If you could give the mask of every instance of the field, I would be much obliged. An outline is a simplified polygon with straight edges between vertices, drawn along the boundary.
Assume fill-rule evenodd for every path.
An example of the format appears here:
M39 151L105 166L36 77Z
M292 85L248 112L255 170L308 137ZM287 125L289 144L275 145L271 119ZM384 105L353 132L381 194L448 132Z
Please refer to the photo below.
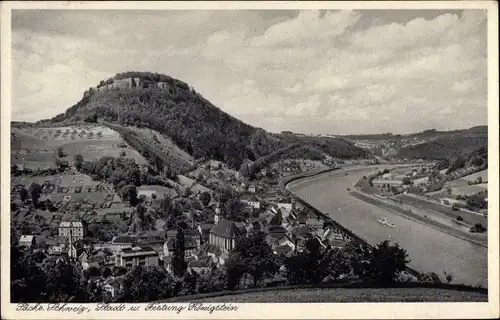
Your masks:
M486 169L463 177L452 181L447 184L450 188L454 188L459 187L468 186L468 181L472 182L476 181L479 177L481 177L483 182L487 182L488 180L488 170Z
M371 182L375 185L380 185L387 184L391 186L398 186L402 185L402 181L400 180L389 180L375 179Z
M124 152L126 157L133 158L140 166L148 163L139 153L128 146L118 133L104 126L83 126L60 127L48 128L12 128L11 161L14 164L23 165L31 169L54 167L56 162L58 148L62 148L64 155L60 160L66 160L72 165L75 155L79 154L83 156L84 160L90 161L106 156L118 157Z
M35 210L32 215L28 216L16 212L12 212L13 223L18 223L24 220L32 220L36 218L42 218L39 222L42 226L46 224L50 224L54 227L61 220L81 218L84 215L103 216L116 214L122 212L130 212L132 208L117 195L110 184L94 181L88 176L77 172L73 169L69 169L64 172L56 175L38 176L26 176L12 177L11 181L12 195L12 199L17 199L19 196L15 190L16 186L21 185L28 189L33 182L42 185L42 193L40 197L40 201L44 201L49 200L58 208L58 212L53 212L41 210Z
M480 214L472 213L468 211L461 210L453 211L452 207L439 204L412 196L403 194L398 195L393 197L398 199L408 204L425 209L439 212L451 218L451 219L455 219L459 214L463 218L466 223L470 225L474 225L476 223L480 223L484 226L487 226L487 218Z
M428 181L428 177L424 177L422 178L414 179L413 182L414 185L426 184Z
M302 160L300 164L301 170L304 171L323 170L327 169L330 167L324 164L320 161L306 160Z
M488 181L488 169L486 169L463 177L460 179L464 179L468 181L476 181L478 177L482 177L482 181Z
M443 289L425 288L386 288L380 289L376 288L330 288L328 289L305 289L281 290L238 294L193 300L193 302L216 303L297 303L310 303L314 302L318 303L337 302L447 302L470 301L488 301L488 295L475 292L468 292Z
M203 192L208 191L206 192L211 192L211 190L198 183L194 180L187 177L183 175L178 175L178 180L180 187L184 190L188 188L190 188L193 192L197 193L198 192Z
M144 195L147 197L151 197L154 193L159 198L163 197L167 195L172 198L176 196L177 196L177 192L174 190L163 186L149 185L147 186L143 186L137 187L138 195L139 196Z
M476 194L483 191L487 191L487 182L483 184L462 186L458 187L451 188L451 191L452 195L466 195L468 196Z

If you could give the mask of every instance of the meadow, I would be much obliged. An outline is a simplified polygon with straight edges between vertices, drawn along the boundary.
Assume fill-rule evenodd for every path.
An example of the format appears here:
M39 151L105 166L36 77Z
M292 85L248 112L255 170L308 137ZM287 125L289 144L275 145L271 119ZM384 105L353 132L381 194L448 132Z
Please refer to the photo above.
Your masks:
M488 301L488 296L482 293L430 288L342 288L314 289L305 289L283 290L246 293L215 297L194 300L195 302L212 303L295 303L302 303L363 302L438 302L473 301Z
M116 131L104 126L74 125L76 126L41 128L12 128L11 161L14 164L23 165L31 169L54 167L58 156L58 149L61 148L64 155L59 160L66 160L72 165L74 158L77 154L83 155L84 160L91 161L106 156L118 157L124 153L126 157L132 158L140 165L144 165L148 163L138 152L129 147Z

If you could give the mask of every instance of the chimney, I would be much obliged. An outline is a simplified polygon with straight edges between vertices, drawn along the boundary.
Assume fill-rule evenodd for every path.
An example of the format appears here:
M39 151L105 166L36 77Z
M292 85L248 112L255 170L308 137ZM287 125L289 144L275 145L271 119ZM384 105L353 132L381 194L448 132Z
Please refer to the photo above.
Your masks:
M216 213L214 216L214 223L217 224L219 223L219 215Z

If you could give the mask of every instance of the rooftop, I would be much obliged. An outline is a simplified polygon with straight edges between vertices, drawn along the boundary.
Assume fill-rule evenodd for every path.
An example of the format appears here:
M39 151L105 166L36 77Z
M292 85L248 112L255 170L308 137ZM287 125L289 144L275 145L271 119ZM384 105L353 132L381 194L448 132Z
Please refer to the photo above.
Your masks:
M212 233L223 238L234 238L240 235L240 232L233 221L225 219L221 219L218 224L214 225L210 230L210 233Z
M132 248L126 248L122 249L122 252L125 254L144 253L148 253L157 254L157 252L153 249L149 247L134 247Z
M32 235L22 235L19 240L19 242L32 242L34 238L34 236Z
M83 225L81 221L62 221L59 226L59 227L68 228L74 227L73 228L79 227L83 227Z
M136 238L134 236L130 236L126 235L124 236L117 236L113 238L112 242L113 244L124 243L128 244L129 243L131 244L135 242Z
M286 254L293 250L289 245L282 245L284 246L279 246L274 249L274 251L278 254Z

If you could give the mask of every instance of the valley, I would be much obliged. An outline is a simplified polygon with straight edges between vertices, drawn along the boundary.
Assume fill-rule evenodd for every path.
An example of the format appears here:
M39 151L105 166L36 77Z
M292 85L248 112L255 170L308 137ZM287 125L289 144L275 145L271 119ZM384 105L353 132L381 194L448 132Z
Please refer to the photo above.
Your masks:
M76 285L73 294L83 300L142 302L205 292L300 284L333 285L339 282L374 281L380 286L393 283L434 286L464 284L473 290L487 287L487 150L479 130L452 132L427 132L403 136L321 136L287 132L271 133L244 123L218 109L186 83L167 76L150 73L133 72L120 74L85 92L82 99L64 113L35 123L11 123L11 210L12 252L17 262L36 269L38 273L19 278L34 281L55 277L50 271L56 267L80 275L94 291ZM448 141L445 151L426 157L426 149L443 140ZM130 284L140 280L151 296L135 295ZM382 268L377 259L378 254L389 256L394 269ZM57 298L41 292L48 289L40 282L38 292L51 301ZM396 212L402 208L411 208L414 219ZM398 207L396 211L379 206L384 200ZM297 176L315 176L291 182L285 189L284 183ZM17 296L22 297L22 285L12 287ZM352 196L354 191L379 202ZM145 280L134 274L145 267ZM363 259L370 261L370 266L358 267ZM424 221L432 216L434 227ZM379 222L388 217L386 225Z

